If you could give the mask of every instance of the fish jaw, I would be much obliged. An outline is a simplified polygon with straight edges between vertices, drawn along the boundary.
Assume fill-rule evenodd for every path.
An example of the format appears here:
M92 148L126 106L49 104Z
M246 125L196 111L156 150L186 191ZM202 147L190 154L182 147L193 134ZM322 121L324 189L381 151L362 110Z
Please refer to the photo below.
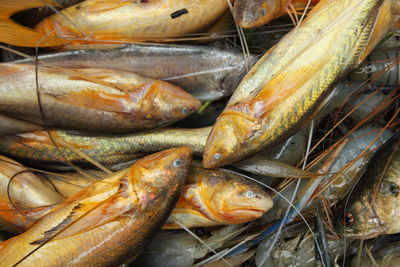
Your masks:
M246 155L254 153L256 148L251 142L252 137L259 134L261 127L252 119L241 115L243 113L224 111L217 120L213 128L208 137L204 151L203 158L203 166L206 168L215 168L232 163L241 159Z
M275 18L281 15L281 0L251 0L253 1L245 0L236 0L235 3L233 15L237 24L243 28L249 28L258 27L266 24Z
M217 213L219 218L223 218L224 222L231 224L247 222L259 218L273 206L273 202L269 194L257 185L250 181L243 179L238 179L226 184L215 193L212 198L209 205L211 206L215 213Z

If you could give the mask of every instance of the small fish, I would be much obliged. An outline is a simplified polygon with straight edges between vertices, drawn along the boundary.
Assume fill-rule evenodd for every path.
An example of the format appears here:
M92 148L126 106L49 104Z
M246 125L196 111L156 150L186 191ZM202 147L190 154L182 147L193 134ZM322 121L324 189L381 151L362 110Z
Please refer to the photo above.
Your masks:
M68 68L98 68L99 65L105 68L133 72L146 77L168 81L183 88L192 95L202 101L210 101L232 95L233 92L246 72L246 65L241 53L233 51L228 51L211 47L187 45L160 45L129 44L121 47L117 47L106 45L102 45L101 49L85 49L51 53L38 56L39 62L50 63L57 66ZM30 59L16 61L15 63L35 63ZM252 62L248 63L254 63L256 57L252 55Z
M117 173L101 181L95 183L68 199L25 232L0 244L0 258L2 266L82 266L86 265L107 266L116 266L124 263L128 263L137 257L165 221L179 196L190 167L192 151L189 147L179 147L151 155L137 162L130 168Z
M366 239L375 237L379 235L399 233L400 231L399 219L400 213L398 209L400 205L400 199L399 195L400 189L400 148L400 132L398 132L390 139L373 155L366 168L355 187L351 192L349 197L345 199L336 214L335 223L334 227L336 232L341 235L345 235L349 237Z
M188 116L200 107L200 102L180 88L169 83L143 77L129 72L101 69L74 69L72 74L69 69L65 71L39 66L38 79L41 107L40 111L35 80L35 66L28 64L21 64L5 63L0 66L0 113L7 116L40 125L101 133L122 133L145 130L166 125ZM42 121L41 111L42 110L46 124Z
M179 0L171 1L167 0L149 1L91 0L85 0L83 2L65 9L58 13L45 19L35 26L35 30L41 33L59 37L77 39L70 42L73 44L92 43L115 41L121 42L144 41L162 41L166 39L172 39L186 34L193 33L206 29L214 23L228 8L228 4L226 0Z
M52 167L56 164L59 165L66 161L80 165L88 165L89 163L81 155L71 151L65 143L77 149L99 163L110 165L142 157L143 155L174 147L185 145L190 146L196 155L201 155L203 151L207 137L210 131L210 127L194 129L164 128L141 133L132 134L123 136L112 136L90 135L82 133L76 133L59 130L50 130L50 135L57 144L57 148L50 138L47 131L37 131L5 136L0 136L0 151L4 154L9 156L31 164L39 164L46 168Z
M233 14L235 20L238 25L243 28L247 28L260 27L281 16L295 12L306 8L308 2L310 2L309 6L310 8L317 4L320 0L251 0L236 0L234 5Z
M178 201L166 224L164 225L163 229L177 229L182 227L176 224L176 220L180 222L187 227L191 227L212 226L224 224L234 224L241 223L256 219L260 217L268 210L272 207L273 203L269 194L256 184L239 175L221 169L211 170L207 170L199 166L192 166L192 167L181 196Z
M377 43L386 33L396 17L391 8L391 0L321 0L314 8L300 26L295 28L289 33L276 45L265 54L245 77L229 101L227 106L217 120L208 138L203 158L203 165L207 168L213 168L229 164L271 147L297 131L301 125L308 121L315 110L332 90L337 80L350 69L360 64Z

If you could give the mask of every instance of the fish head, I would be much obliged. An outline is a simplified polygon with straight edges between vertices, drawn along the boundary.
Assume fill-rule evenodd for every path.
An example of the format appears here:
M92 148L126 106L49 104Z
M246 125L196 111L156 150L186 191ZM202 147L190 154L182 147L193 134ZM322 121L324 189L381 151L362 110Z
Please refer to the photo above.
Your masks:
M360 238L367 239L375 237L383 233L384 232L382 222L372 208L370 202L370 198L363 196L358 196L354 199L350 199L346 204L346 200L341 207L340 207L335 216L334 223L334 229L339 235L346 236L352 238Z
M266 24L281 14L281 0L236 0L234 7L233 15L237 24L243 28L247 28L258 27Z
M176 121L185 118L199 109L201 105L200 101L195 98L181 88L172 84L164 82L157 82L157 86L153 85L153 88L150 93L153 94L148 98L151 98L151 106L149 106L149 112L156 115L155 117L159 116L165 119L165 121L170 122Z
M241 159L253 152L256 147L252 143L250 139L259 132L260 126L255 123L250 119L245 116L243 116L239 113L230 113L225 110L217 120L208 137L204 151L202 164L206 168L214 168L229 164Z
M222 186L218 187L218 190L213 195L210 203L213 208L214 212L217 212L219 216L232 223L240 223L245 222L259 218L272 207L273 203L268 193L266 192L256 184L250 181L245 180L240 177L235 177L225 180Z
M129 171L129 175L133 189L142 207L152 207L159 206L166 201L175 204L175 201L171 201L171 198L176 200L179 196L189 171L193 153L192 148L185 146L162 151L148 156L140 160L133 165Z

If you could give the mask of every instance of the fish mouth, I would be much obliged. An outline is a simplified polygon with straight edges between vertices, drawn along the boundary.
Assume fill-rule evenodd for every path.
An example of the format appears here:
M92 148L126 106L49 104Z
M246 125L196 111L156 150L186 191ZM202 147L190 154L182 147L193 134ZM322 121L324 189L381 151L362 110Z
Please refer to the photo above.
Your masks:
M230 209L229 214L239 218L243 218L247 220L251 220L252 219L261 217L265 212L265 211L257 209L252 208L254 209L249 208L251 209L237 209L231 210Z

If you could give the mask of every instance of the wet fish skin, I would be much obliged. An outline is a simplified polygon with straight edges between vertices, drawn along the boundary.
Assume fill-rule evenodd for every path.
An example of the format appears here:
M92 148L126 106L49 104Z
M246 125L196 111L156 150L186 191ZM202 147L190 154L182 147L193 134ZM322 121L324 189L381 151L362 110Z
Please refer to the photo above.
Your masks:
M52 36L75 38L81 38L81 40L72 40L71 44L91 43L103 41L104 42L116 40L120 42L123 41L161 41L167 38L175 38L190 33L198 32L210 26L229 8L226 0L200 0L196 1L186 0L177 0L173 1L165 0L140 2L142 1L130 1L110 0L106 1L98 0L88 0L65 9L59 13L45 19L35 26L35 31Z
M26 232L16 237L10 239L0 245L0 257L4 266L10 266L17 263L21 259L51 237L53 238L21 262L19 266L30 266L34 264L40 266L85 266L89 265L113 266L131 261L138 255L165 221L180 193L189 169L192 153L190 147L179 147L151 155L137 162L130 168L117 173L103 181L95 183L65 201L62 205L46 216Z
M13 134L17 133L28 132L38 130L42 130L43 128L41 126L21 120L19 120L5 116L0 114L0 123L1 127L0 132L1 135Z
M188 116L200 107L200 102L180 88L165 82L142 77L133 73L102 69L75 69L73 73L81 76L77 77L72 74L66 74L59 70L40 66L38 74L41 104L47 126L101 133L123 133L150 129L171 123ZM38 103L35 82L35 70L34 65L5 63L1 65L2 72L0 76L0 113L13 118L25 120L40 125L44 125ZM85 80L83 79L95 79L95 82Z
M241 53L223 50L211 47L187 45L167 45L163 44L157 45L130 44L119 47L103 45L97 49L85 49L51 53L39 56L39 60L48 63L67 68L96 68L100 66L113 69L132 72L151 78L165 80L181 87L195 97L202 101L209 101L219 99L226 96L230 96L233 92L246 72L246 67L245 62ZM15 61L15 63L34 63L31 59ZM250 64L255 63L255 56L253 56L253 60Z
M392 13L390 0L361 1L357 0L343 0L337 1L323 0L314 8L300 26L289 33L276 45L264 55L242 81L229 101L227 106L218 119L208 138L203 159L203 165L207 168L213 168L229 164L247 157L280 142L297 131L334 87L336 81L350 69L360 64L389 28L396 19L396 15ZM344 13L343 6L347 7ZM332 55L326 58L326 54Z
M205 169L200 166L193 165L183 190L182 194L163 229L178 229L182 228L175 221L183 223L186 227L203 227L227 224L234 224L246 222L259 218L268 210L272 207L273 203L269 194L256 184L237 174L232 173L222 169L209 170Z
M236 23L243 28L248 28L259 27L264 25L277 18L290 12L291 14L294 10L289 9L289 5L291 5L297 9L306 7L308 0L236 0L235 3L233 13ZM320 0L310 0L310 7L311 7L318 3Z
M375 237L384 234L392 234L400 232L399 217L400 212L398 210L400 203L399 190L400 192L400 148L400 132L398 132L390 139L373 155L355 188L351 191L351 195L344 202L338 210L336 214L334 223L335 231L339 234L354 238L361 238L366 239Z
M203 151L207 137L210 131L210 127L206 127L197 129L191 129L167 128L169 127L146 132L121 136L105 136L68 132L60 130L51 130L50 134L55 141L60 140L76 148L96 161L102 164L115 164L120 162L142 157L145 154L179 146L186 145L192 147L194 153L200 156ZM88 165L88 162L79 155L59 143L57 149L49 137L47 131L34 131L20 134L4 136L0 136L0 151L4 154L9 156L31 164L40 164L48 168L56 164L58 165L66 160L79 165Z

